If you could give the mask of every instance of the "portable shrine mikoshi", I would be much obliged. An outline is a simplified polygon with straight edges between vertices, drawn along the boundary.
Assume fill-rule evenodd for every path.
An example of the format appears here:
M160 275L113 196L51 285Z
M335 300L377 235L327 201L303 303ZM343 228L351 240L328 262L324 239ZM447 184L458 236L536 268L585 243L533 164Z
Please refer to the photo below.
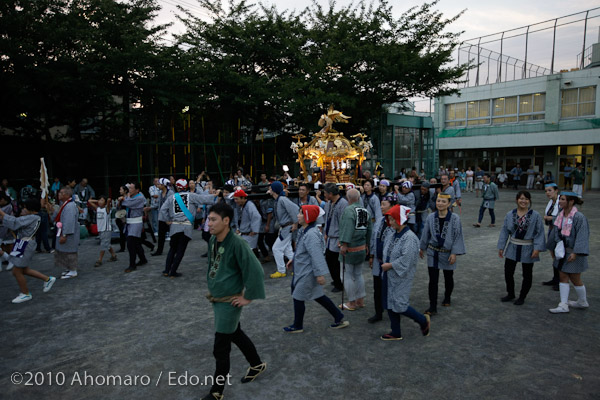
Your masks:
M334 110L332 105L326 113L322 115L318 123L322 128L319 132L313 133L311 142L301 142L307 136L299 134L293 136L297 141L292 143L291 148L298 156L297 161L300 165L304 181L308 180L310 174L313 182L319 180L323 183L347 184L352 183L357 184L362 176L362 164L365 159L365 155L373 147L370 141L365 140L367 135L360 133L353 135L351 140L346 138L343 133L332 128L333 122L348 123L349 116L345 116L342 112Z

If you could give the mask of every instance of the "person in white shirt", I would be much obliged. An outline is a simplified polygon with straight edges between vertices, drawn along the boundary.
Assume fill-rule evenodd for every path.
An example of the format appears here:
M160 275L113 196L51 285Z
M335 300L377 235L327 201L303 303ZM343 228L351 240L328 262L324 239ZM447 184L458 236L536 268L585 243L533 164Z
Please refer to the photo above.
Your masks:
M498 185L499 188L502 188L505 181L507 181L508 177L505 171L501 170L497 177Z
M117 256L114 250L111 246L112 232L112 227L110 215L110 211L111 199L108 199L104 196L100 196L99 200L89 199L88 203L96 212L96 217L98 233L100 240L100 250L99 257L95 264L95 267L99 267L102 263L105 251L109 251L111 255L110 261L112 262L117 261Z
M154 178L153 185L149 187L150 202L151 214L151 221L152 227L154 232L158 232L158 215L160 202L159 197L161 190L159 187L159 178Z
M469 166L466 172L466 191L471 192L473 192L474 172L471 168Z

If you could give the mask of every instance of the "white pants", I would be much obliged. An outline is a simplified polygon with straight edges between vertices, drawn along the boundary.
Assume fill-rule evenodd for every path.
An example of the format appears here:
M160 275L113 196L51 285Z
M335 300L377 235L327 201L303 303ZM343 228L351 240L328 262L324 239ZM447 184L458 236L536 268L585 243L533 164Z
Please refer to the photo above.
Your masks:
M529 189L533 189L534 185L535 176L533 175L528 175L526 188Z
M345 263L345 270L343 263L340 263L340 276L343 282L344 288L348 296L349 301L354 301L358 299L363 298L366 296L364 279L363 278L361 268L362 270L362 263L357 264L353 264Z
M473 177L467 177L466 180L466 185L467 183L466 190L472 192L473 190Z
M284 256L289 259L293 259L293 252L291 243L292 237L291 233L282 240L279 235L272 248L273 255L276 263L278 272L282 273L286 273L286 269L285 265Z
M572 191L578 194L579 197L582 197L582 189L583 185L578 185L574 184L572 188Z

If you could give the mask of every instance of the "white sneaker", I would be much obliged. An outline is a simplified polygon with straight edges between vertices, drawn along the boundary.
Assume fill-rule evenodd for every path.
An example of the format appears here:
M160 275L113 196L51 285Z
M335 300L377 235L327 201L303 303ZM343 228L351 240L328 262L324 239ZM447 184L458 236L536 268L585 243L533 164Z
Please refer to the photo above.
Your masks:
M56 280L56 278L51 276L49 280L46 282L44 282L43 288L43 292L49 292Z
M61 277L66 275L66 274L70 272L70 270L66 269L61 272Z
M32 295L29 293L30 294L26 294L20 293L19 296L18 296L12 300L12 303L18 304L16 303L22 303L28 301L32 299Z
M569 300L568 302L568 306L575 308L584 309L589 307L589 303L586 301L582 303L581 303L578 301Z
M62 276L61 275L61 279L70 279L78 276L78 275L77 271L70 271L68 272Z
M552 309L549 309L549 312L554 313L568 313L569 311L569 305L564 303L559 303L557 307Z

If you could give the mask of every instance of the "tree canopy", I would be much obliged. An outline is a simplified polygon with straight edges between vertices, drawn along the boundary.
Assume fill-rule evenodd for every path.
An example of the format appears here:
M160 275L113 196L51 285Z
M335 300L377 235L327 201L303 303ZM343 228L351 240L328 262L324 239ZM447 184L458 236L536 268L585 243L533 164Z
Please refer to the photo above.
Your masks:
M386 105L403 101L414 96L438 96L454 92L467 66L451 64L451 54L458 44L458 34L448 31L457 16L446 18L435 8L436 2L423 4L395 18L388 0L360 1L339 8L333 0L326 8L316 2L300 12L281 11L244 0L197 0L198 6L206 10L211 18L199 17L180 7L180 19L186 28L173 44L163 39L169 27L152 22L160 8L158 0L6 0L0 6L0 127L24 135L51 140L52 127L64 126L66 139L122 140L151 132L154 138L169 138L169 124L187 105L191 116L205 120L208 139L214 139L218 131L243 129L249 142L261 130L290 133L315 131L317 118L331 104L353 118L347 133L366 130L373 120L378 120Z

